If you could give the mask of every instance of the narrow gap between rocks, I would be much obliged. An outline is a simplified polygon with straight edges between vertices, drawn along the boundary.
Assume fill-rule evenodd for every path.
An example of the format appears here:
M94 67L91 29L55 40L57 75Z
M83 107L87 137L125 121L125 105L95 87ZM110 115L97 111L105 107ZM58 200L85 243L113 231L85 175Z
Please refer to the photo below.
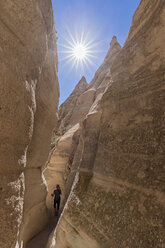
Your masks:
M52 216L50 222L45 228L43 231L42 231L29 241L26 247L27 248L46 248L46 247L49 237L54 230L57 225L59 218L59 216Z

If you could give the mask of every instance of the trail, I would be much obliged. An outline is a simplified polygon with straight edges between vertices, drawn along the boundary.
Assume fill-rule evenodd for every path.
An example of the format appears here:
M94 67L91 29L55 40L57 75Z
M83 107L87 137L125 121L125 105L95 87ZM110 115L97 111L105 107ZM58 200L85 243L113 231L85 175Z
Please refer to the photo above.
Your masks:
M59 216L52 216L52 220L51 221L47 226L47 227L34 237L27 243L26 248L46 248L47 243L50 235L53 230L54 230L57 225L60 215L59 213Z

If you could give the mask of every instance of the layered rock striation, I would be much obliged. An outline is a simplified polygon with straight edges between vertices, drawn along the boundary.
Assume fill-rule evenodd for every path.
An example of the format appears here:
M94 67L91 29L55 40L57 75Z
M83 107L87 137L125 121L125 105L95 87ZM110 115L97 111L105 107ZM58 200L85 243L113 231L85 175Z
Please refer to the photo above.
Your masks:
M88 113L90 104L87 102L83 102L82 94L85 92L88 85L84 76L83 76L79 82L76 86L74 90L67 100L60 106L59 111L59 122L58 120L59 125L57 129L57 134L61 136L62 135L73 126L78 123L81 119L83 119L86 114Z
M120 51L121 47L114 36L111 42L110 48L104 61L96 73L94 78L90 84L88 85L84 76L81 80L80 80L71 94L65 102L60 106L59 111L59 116L58 127L53 135L54 139L53 147L50 157L49 162L44 172L48 187L51 193L56 186L56 183L60 184L62 189L63 195L62 197L63 201L63 207L68 198L74 179L75 175L75 171L77 170L79 164L80 154L78 156L76 155L79 148L80 136L81 125L83 121L86 117L88 113L93 111L97 104L100 100L107 86L109 77L109 68L111 59ZM50 210L53 204L50 192L47 196L47 205ZM82 146L79 152L81 153Z
M7 248L20 247L24 247L27 241L44 227L48 220L48 214L45 202L47 192L45 182L42 173L42 167L46 163L50 147L50 142L52 130L56 124L57 120L57 112L59 92L57 74L58 64L56 45L56 36L51 1L12 0L14 1L5 0L0 2L0 8L1 12L0 19L0 91L0 137L1 141L0 146L0 217L0 247Z
M165 181L164 166L165 159L164 152L164 130L165 108L163 103L165 98L165 51L164 47L165 37L165 2L160 0L142 0L134 15L130 31L122 49L114 36L112 40L110 49L103 63L96 73L92 81L80 95L79 99L90 92L93 96L92 100L89 105L89 111L81 120L77 120L79 126L79 140L70 167L70 171L67 175L67 179L72 181L72 188L52 241L49 247L64 248L68 247L72 248L94 248L109 247L113 248L130 247L152 248L163 247L165 243L164 232L165 195L164 190ZM55 169L60 170L61 166L58 162ZM67 188L67 183L62 185L65 192ZM61 176L66 173L63 169ZM54 161L57 155L54 153ZM68 105L67 114L70 109ZM65 115L61 118L65 120ZM63 137L67 134L63 132Z

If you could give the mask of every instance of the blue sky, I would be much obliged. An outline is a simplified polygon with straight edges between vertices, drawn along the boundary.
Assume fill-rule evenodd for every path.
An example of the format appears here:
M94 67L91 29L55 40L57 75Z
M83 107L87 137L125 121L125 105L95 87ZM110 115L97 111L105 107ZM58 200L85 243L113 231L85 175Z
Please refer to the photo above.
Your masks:
M102 63L109 48L109 44L113 36L116 35L119 43L123 46L128 34L134 12L139 4L141 0L52 0L55 20L55 26L58 38L57 45L59 61L59 70L58 75L60 87L60 104L68 97L80 79L84 75L89 83L93 77L97 69ZM82 69L81 66L73 67L73 63L65 59L65 54L63 54L63 50L67 50L62 45L69 45L68 40L71 41L68 31L75 38L80 37L83 32L85 37L87 37L87 42L92 41L94 58L91 59L93 64L89 64Z

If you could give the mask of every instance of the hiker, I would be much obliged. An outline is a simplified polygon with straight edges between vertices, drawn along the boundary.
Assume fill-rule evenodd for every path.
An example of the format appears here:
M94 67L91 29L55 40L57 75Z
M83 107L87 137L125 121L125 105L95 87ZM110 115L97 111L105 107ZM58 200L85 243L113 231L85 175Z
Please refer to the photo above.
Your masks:
M60 198L61 193L60 184L59 186L57 183L56 188L53 193L53 194L50 195L54 196L54 203L55 215L59 216L58 215L58 212L60 207L60 203L61 197Z

